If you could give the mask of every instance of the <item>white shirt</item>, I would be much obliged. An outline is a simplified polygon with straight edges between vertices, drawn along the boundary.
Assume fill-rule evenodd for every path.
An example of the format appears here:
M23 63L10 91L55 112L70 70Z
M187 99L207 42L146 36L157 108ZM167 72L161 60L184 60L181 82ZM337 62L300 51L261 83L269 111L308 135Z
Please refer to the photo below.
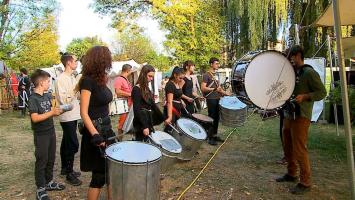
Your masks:
M62 122L74 121L79 119L81 118L80 113L80 107L78 97L80 96L74 90L78 82L78 78L77 80L73 75L66 74L68 73L62 72L64 73L60 74L57 80L56 85L56 99L58 104L59 102L59 105L69 104L73 105L73 109L70 111L65 112L59 116L59 121Z

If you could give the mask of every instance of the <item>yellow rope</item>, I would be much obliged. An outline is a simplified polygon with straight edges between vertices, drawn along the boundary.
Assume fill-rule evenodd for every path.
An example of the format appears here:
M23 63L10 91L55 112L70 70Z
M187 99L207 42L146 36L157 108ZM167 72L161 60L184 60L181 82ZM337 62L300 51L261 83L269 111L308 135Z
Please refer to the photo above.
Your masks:
M237 128L234 128L228 135L225 140L217 149L213 155L206 164L200 172L196 177L190 184L179 196L177 200L180 200L184 195L194 184L202 174L204 171L208 166L215 156L216 156L220 149L227 141L231 135Z

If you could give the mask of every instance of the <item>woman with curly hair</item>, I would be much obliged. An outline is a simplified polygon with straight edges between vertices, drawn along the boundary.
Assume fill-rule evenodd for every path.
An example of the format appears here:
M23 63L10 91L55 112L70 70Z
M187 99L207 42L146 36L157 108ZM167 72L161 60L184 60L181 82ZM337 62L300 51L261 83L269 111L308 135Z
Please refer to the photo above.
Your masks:
M106 146L113 142L108 138L113 138L115 135L112 129L109 113L109 104L112 100L113 97L111 92L106 85L108 79L107 76L107 72L112 68L112 59L110 50L104 46L95 46L88 50L83 60L83 65L82 76L78 85L80 92L80 112L84 125L84 126L81 132L82 136L80 162L80 169L85 172L92 171L92 176L88 192L87 200L95 200L99 197L101 189L106 183L107 178L106 175L106 162L103 155L103 152Z

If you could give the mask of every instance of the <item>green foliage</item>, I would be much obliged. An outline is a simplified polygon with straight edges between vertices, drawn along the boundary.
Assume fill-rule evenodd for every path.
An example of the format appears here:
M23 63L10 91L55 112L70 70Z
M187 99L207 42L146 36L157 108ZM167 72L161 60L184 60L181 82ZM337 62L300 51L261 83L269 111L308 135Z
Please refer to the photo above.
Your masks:
M20 50L24 48L22 42L23 38L29 39L28 32L37 29L42 29L43 24L43 20L47 18L47 16L51 15L55 15L58 7L57 1L55 0L37 1L39 0L19 0L13 1L7 0L3 0L0 4L0 59L7 61L15 54Z
M84 54L85 56L86 51L92 47L98 45L106 45L103 41L96 36L93 37L77 38L76 38L71 41L68 45L66 49L66 51L71 53L75 55L80 59Z
M329 99L330 103L334 103L338 105L342 105L342 97L341 86L340 81L336 81L338 82L335 82L335 87L330 91L329 95ZM351 117L352 120L355 119L355 87L350 85L348 87L348 91L349 105Z
M114 60L124 60L133 59L139 63L147 63L152 65L160 70L168 69L171 65L170 59L166 56L161 54L157 54L151 42L147 37L142 34L133 34L129 31L125 30L118 35L117 40L117 46L119 46L117 50L118 54L114 56Z
M174 56L175 60L180 63L188 59L196 62L197 66L205 67L208 63L208 59L212 56L220 56L224 43L223 28L224 30L224 19L221 14L222 8L220 1L216 0L154 0L143 1L135 0L125 1L127 0L114 0L102 1L96 0L93 6L98 13L112 15L114 21L112 25L120 31L125 27L130 26L136 18L144 13L149 14L159 21L162 28L169 32L166 36L167 40L164 44L168 49L170 54Z
M17 69L21 67L25 67L30 70L36 69L36 68L52 66L54 64L59 64L59 52L58 54L59 47L57 43L58 38L57 31L57 27L54 16L49 16L46 18L41 20L41 26L29 31L22 34L18 41L21 45L21 49L16 52L11 58L8 62L12 68Z

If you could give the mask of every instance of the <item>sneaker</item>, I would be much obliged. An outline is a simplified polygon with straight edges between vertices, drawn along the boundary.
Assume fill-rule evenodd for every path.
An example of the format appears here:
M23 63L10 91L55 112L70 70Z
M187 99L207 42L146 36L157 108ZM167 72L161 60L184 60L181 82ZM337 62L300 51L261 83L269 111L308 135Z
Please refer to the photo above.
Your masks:
M290 191L292 194L301 195L305 193L310 191L311 189L311 188L309 185L308 187L303 185L304 184L298 183L295 187L291 188Z
M48 191L53 191L53 190L57 191L64 190L65 188L65 186L63 184L51 181L46 185L46 188L44 188Z
M213 146L217 145L217 142L214 137L208 139L208 144L213 145Z
M63 176L69 175L68 174L68 172L66 170L62 169L60 174ZM73 176L80 177L81 176L81 172L78 172L73 170L73 172L71 172L75 175Z
M286 174L283 176L275 179L276 182L293 182L297 181L297 177L294 177L287 174Z
M36 194L36 200L50 200L45 188L44 187L40 187L42 188L37 189Z
M215 136L214 138L216 142L224 142L225 140L219 137L220 136Z
M78 186L82 184L82 181L77 178L77 176L75 176L74 172L72 173L67 174L66 178L66 182L67 182L72 185L74 186Z

